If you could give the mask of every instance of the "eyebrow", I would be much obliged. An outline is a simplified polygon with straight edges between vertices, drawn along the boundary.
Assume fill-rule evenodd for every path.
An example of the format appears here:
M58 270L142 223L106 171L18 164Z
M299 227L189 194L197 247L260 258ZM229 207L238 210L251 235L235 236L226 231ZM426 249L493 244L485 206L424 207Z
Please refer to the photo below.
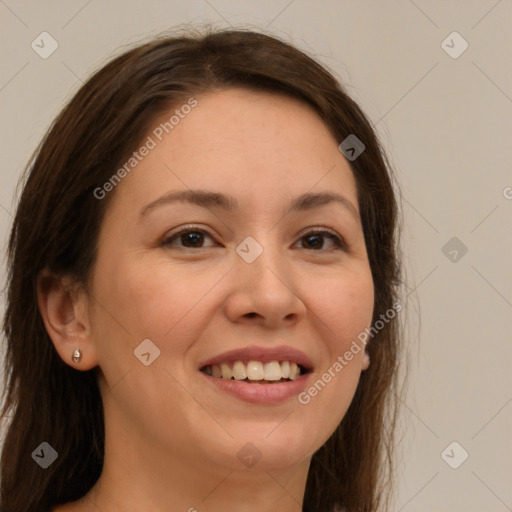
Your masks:
M221 193L202 190L184 190L182 191L170 192L143 207L140 213L140 217L144 217L151 211L158 207L176 202L186 202L200 206L209 209L219 209L228 212L232 212L238 208L238 201L233 197ZM359 221L359 213L353 204L346 198L339 194L332 192L321 192L319 193L305 193L293 199L286 212L286 213L306 211L321 207L332 203L341 204Z

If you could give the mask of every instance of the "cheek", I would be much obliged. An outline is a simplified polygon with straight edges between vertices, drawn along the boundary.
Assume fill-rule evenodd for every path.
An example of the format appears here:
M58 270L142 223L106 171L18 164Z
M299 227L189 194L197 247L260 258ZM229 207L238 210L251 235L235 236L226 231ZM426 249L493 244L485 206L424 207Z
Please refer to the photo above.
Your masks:
M188 424L190 416L200 417L203 411L178 382L184 382L182 365L186 352L205 328L208 317L205 311L206 300L201 300L219 279L218 274L212 275L201 272L184 272L178 268L159 262L148 264L128 259L117 259L115 264L98 262L95 284L96 305L92 322L95 327L94 337L98 341L100 365L108 388L113 388L113 393L106 393L107 398L113 401L112 410L121 412L142 430L152 429L149 423L159 421L173 432L190 431L194 427ZM145 366L135 357L134 350L146 339L151 340L161 352L150 366ZM165 437L166 431L159 434Z
M317 287L315 293L309 293L310 304L308 304L314 314L315 329L326 350L320 366L316 370L309 388L299 397L299 401L309 413L322 420L325 428L332 433L345 414L352 400L360 378L364 346L358 339L358 335L371 325L374 301L374 286L369 268L362 267L358 272L341 272L338 276L325 281L323 287Z
M160 336L177 322L187 309L191 308L204 293L207 283L181 276L180 270L157 263L148 264L127 258L118 262L115 266L108 266L100 273L107 277L103 280L98 279L98 289L101 297L114 308L119 319L132 326L138 334L146 335L150 332Z
M307 292L308 301L307 305L315 315L325 335L324 339L329 341L330 349L341 350L370 325L372 320L374 305L374 289L370 269L363 266L358 271L346 272L340 272L338 276L333 276L317 282L315 287L313 282L306 284L313 292Z
M108 339L111 345L113 338L118 340L118 349L126 350L126 343L130 344L132 350L147 337L170 356L184 352L205 327L208 317L203 310L209 293L215 286L224 271L206 272L198 268L186 271L178 265L171 265L167 262L155 261L148 263L131 258L117 260L116 265L108 264L98 268L96 292L103 307L96 310L103 330L97 333L99 340Z

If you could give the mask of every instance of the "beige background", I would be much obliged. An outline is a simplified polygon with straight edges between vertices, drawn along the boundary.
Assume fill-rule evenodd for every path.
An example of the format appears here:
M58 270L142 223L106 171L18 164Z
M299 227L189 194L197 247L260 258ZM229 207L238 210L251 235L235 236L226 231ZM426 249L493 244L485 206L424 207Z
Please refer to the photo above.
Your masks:
M314 55L340 77L374 123L392 159L402 186L405 223L404 243L411 296L420 306L407 308L411 352L409 393L403 410L407 427L397 487L396 511L502 512L512 509L512 383L510 367L512 352L510 321L512 317L512 154L510 150L512 129L512 2L508 0L454 1L407 0L385 1L286 0L244 1L222 0L156 1L44 1L0 0L1 66L0 76L1 142L0 238L4 245L13 212L15 184L26 161L54 117L87 76L124 46L182 23L253 26L283 36ZM60 44L49 58L43 59L31 49L31 42L45 30ZM470 46L457 58L452 58L440 44L456 30ZM470 456L458 469L452 469L440 455L453 440L459 443L445 460L457 463L464 448ZM454 236L469 249L466 255L450 246L444 255L442 248ZM451 35L446 42L451 53L460 51L462 41Z

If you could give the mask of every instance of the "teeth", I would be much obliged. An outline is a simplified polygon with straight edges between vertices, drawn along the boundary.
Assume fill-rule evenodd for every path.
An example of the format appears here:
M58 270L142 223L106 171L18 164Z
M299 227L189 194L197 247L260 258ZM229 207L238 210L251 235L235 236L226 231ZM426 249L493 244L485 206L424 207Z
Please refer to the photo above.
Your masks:
M285 378L289 378L290 374L290 363L287 361L283 361L281 364L281 369L282 377Z
M233 377L233 373L231 369L227 363L222 363L221 366L222 378L226 379L230 379Z
M250 360L246 365L241 361L235 361L231 369L230 364L225 362L218 365L209 365L204 368L204 372L214 377L228 379L256 381L277 381L284 379L296 380L300 375L300 369L297 363L288 361L279 362L275 361L263 363L259 361Z
M243 380L247 378L247 369L245 365L240 361L236 361L233 366L233 373L235 380Z
M276 381L282 378L281 366L280 366L279 362L273 361L274 362L269 362L264 365L264 380L272 381Z
M290 364L290 374L289 378L292 380L293 380L297 379L300 375L300 369L297 364L293 362L293 363Z
M249 380L262 380L267 376L262 363L258 361L249 361L247 365L247 376Z

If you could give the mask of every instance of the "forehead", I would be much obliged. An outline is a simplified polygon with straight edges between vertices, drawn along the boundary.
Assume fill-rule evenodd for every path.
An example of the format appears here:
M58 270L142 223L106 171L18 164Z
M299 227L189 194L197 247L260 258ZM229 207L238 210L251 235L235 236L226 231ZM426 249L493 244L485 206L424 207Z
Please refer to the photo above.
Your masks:
M241 89L231 89L194 96L195 106L191 109L182 107L188 104L187 99L155 118L142 142L151 140L152 149L141 160L117 188L115 202L121 201L131 205L149 202L166 191L198 188L219 191L226 191L256 208L261 200L271 207L269 201L276 202L310 191L329 190L342 192L357 205L355 181L349 164L338 149L338 143L316 112L304 102L279 94Z

